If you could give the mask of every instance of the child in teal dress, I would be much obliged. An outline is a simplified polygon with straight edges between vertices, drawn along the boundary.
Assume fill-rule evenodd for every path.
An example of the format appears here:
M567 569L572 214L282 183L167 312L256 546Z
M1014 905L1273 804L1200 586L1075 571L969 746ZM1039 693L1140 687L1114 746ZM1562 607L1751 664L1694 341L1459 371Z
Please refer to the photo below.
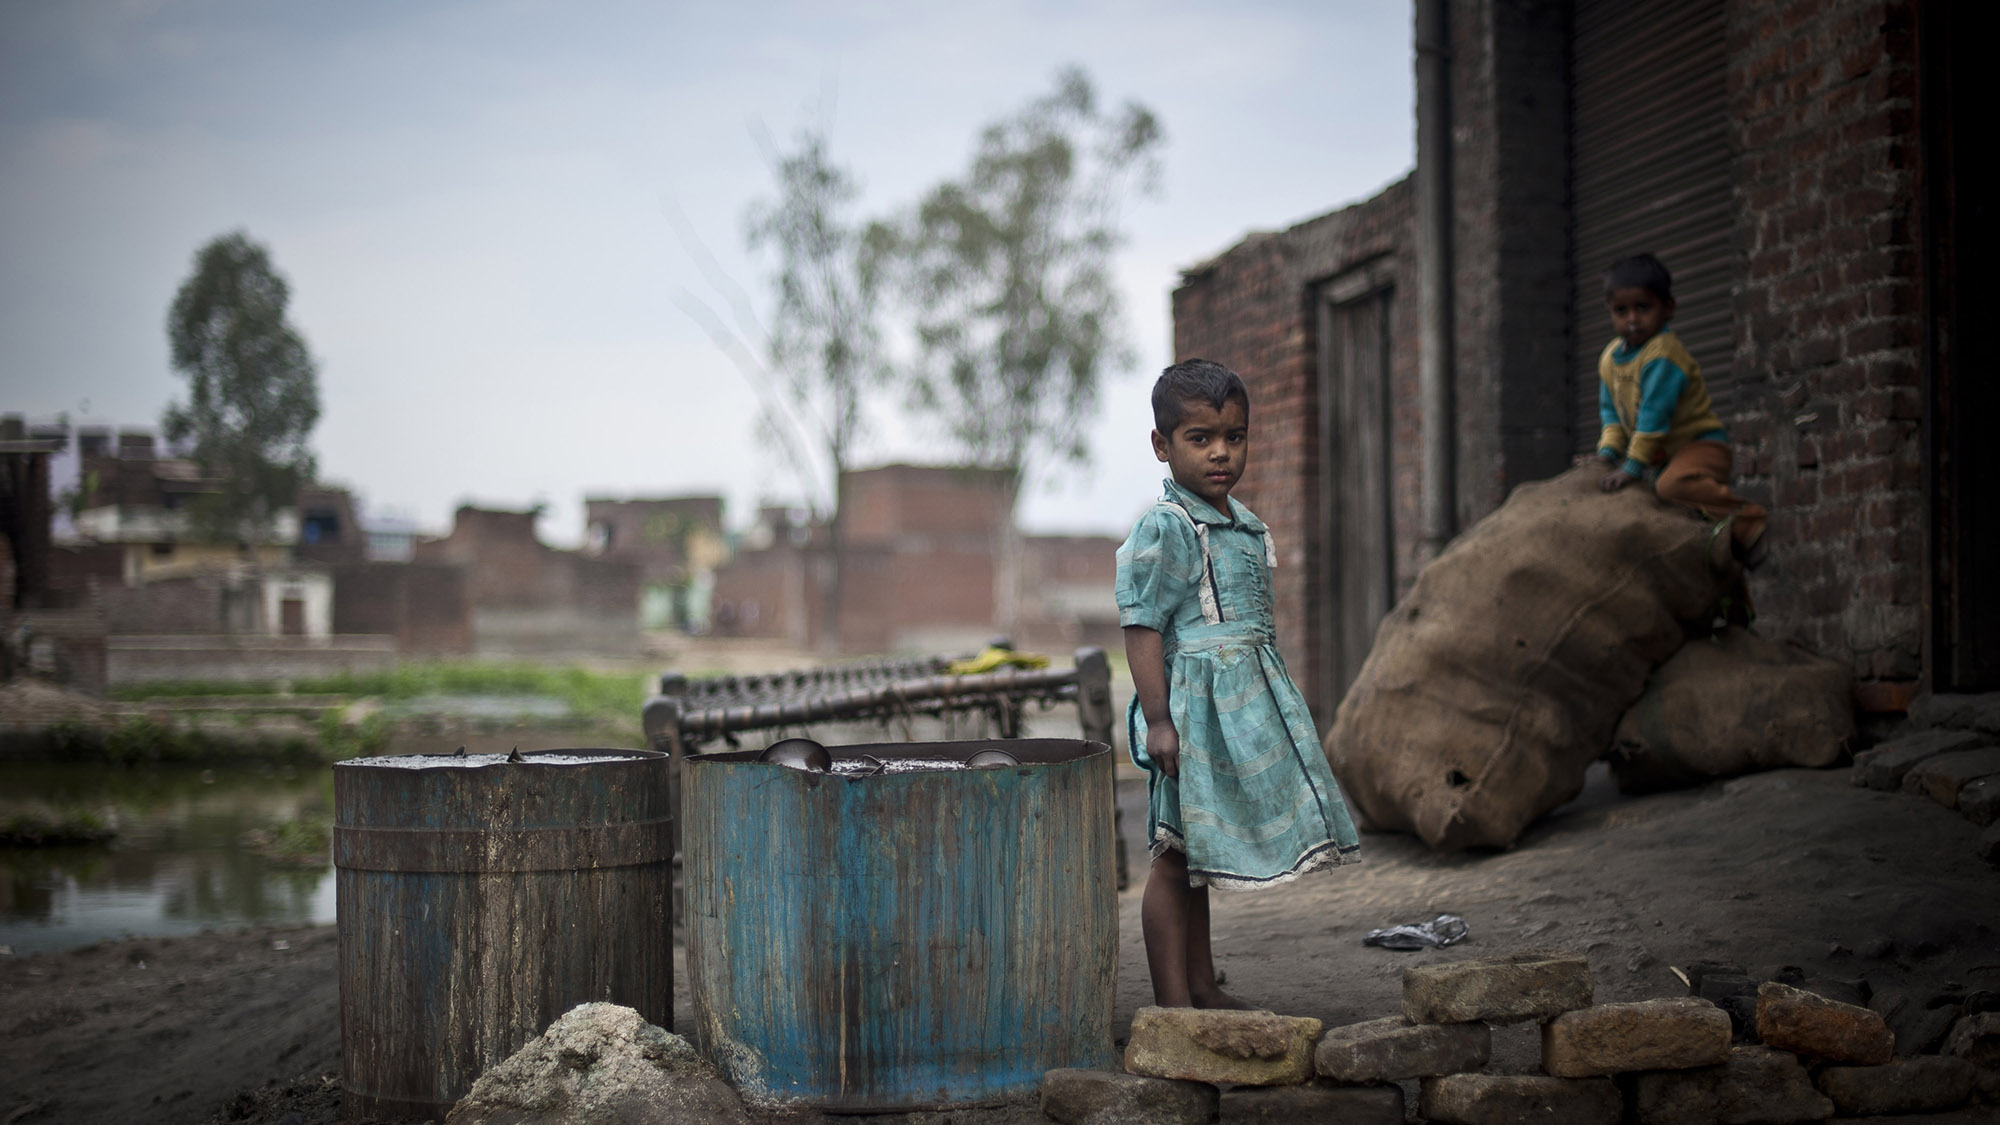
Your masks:
M1217 987L1210 949L1208 886L1249 890L1278 885L1316 869L1356 859L1358 837L1322 751L1305 701L1289 677L1275 640L1270 575L1276 556L1267 527L1229 494L1245 470L1249 442L1247 389L1234 371L1205 360L1189 360L1167 368L1152 390L1154 455L1171 468L1162 499L1142 516L1117 554L1117 599L1136 693L1127 720L1133 760L1149 772L1151 867L1144 893L1142 922L1156 1002L1165 1007L1242 1007Z

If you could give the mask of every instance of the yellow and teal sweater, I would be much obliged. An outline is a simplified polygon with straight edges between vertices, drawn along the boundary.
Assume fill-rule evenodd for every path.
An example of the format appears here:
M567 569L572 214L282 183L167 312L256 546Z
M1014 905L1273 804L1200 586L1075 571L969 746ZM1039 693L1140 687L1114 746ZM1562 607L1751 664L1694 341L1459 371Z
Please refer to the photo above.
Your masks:
M1601 433L1598 452L1608 458L1624 458L1622 469L1637 479L1649 468L1661 464L1693 440L1728 440L1721 423L1710 404L1699 366L1672 331L1663 329L1634 351L1615 338L1603 351L1599 360Z

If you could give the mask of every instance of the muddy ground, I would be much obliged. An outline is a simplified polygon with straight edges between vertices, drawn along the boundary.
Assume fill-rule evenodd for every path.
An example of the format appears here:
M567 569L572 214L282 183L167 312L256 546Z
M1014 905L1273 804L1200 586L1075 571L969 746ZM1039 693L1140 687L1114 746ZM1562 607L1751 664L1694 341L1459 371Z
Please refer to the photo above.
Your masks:
M2000 874L1975 857L1976 827L1922 798L1855 788L1844 769L1776 771L1669 794L1621 799L1599 773L1580 799L1537 824L1517 847L1504 853L1437 857L1411 836L1365 836L1365 862L1261 893L1216 894L1215 943L1232 991L1254 1003L1339 1024L1396 1013L1405 965L1551 946L1588 952L1600 1001L1682 994L1674 968L1699 960L1735 961L1760 974L1796 965L1810 981L1865 982L1865 988L2000 990ZM139 1121L173 1123L224 1120L315 1123L336 1121L339 1044L334 932L323 927L109 943L70 953L0 958L0 1123ZM1360 944L1368 929L1443 913L1465 917L1472 937L1449 950L1394 954ZM1139 886L1121 894L1120 1033L1149 994L1138 927ZM1535 1062L1532 1032L1516 1029L1496 1036L1497 1066L1527 1068ZM981 1125L1040 1119L1030 1106L954 1116ZM1120 797L1143 801L1143 790L1126 780ZM691 1010L683 979L676 1010Z

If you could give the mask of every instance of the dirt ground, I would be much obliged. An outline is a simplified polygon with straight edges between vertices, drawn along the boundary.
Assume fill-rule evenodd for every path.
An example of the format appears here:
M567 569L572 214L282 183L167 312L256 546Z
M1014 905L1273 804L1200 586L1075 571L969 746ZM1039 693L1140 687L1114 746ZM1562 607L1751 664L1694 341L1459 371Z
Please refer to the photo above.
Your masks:
M1363 862L1260 893L1216 894L1215 943L1232 992L1258 1005L1342 1024L1398 1012L1401 969L1416 963L1550 947L1587 951L1601 1002L1685 993L1674 967L1701 960L1738 962L1757 975L1795 965L1810 982L1849 982L1845 987L2000 990L2000 874L1975 857L1976 827L1921 798L1856 788L1846 769L1777 771L1644 798L1620 798L1599 771L1579 799L1541 821L1514 850L1438 857L1412 837L1367 834ZM0 1124L102 1121L316 1123L337 1121L339 1043L334 932L326 927L109 943L70 953L0 958ZM1469 941L1449 949L1398 954L1361 945L1370 928L1458 913L1472 928ZM1138 926L1139 881L1122 895L1118 1033L1149 996ZM912 1115L911 1120L986 1125L1041 1120L1031 1105L974 1113ZM1535 1061L1532 1029L1496 1034L1496 1067L1528 1069ZM1129 809L1144 793L1126 780L1120 794ZM691 1011L683 980L675 1007Z

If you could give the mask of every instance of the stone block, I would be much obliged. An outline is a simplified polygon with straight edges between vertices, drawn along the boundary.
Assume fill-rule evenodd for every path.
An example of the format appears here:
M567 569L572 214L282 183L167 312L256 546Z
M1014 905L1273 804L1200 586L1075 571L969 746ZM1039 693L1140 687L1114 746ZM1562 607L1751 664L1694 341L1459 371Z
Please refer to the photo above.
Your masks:
M1959 790L1956 808L1964 816L1975 824L1983 827L1991 825L2000 819L2000 778L1987 777L1971 780Z
M1964 1012L1964 1005L1948 995L1939 995L1926 999L1923 994L1890 987L1874 994L1867 1006L1882 1016L1895 1037L1895 1056L1904 1057L1936 1053L1954 1024Z
M1905 791L1921 793L1947 808L1957 808L1961 790L1968 782L2000 774L2000 747L1988 747L1980 749L1962 750L1938 754L1914 765L1905 775L1902 785Z
M1909 770L1919 763L1938 754L1974 748L1985 742L1979 735L1966 731L1929 730L1885 743L1856 755L1852 775L1855 784L1879 790L1898 790Z
M1954 1026L1944 1044L1944 1054L1965 1060L1982 1069L2000 1070L2000 1012L1981 1012L1961 1017Z
M1068 1125L1203 1125L1216 1119L1219 1093L1213 1085L1105 1071L1074 1069L1058 1069L1045 1072L1041 1087L1041 1109L1046 1118Z
M1753 1125L1757 1123L1825 1120L1834 1113L1833 1103L1814 1088L1805 1068L1792 1054L1763 1047L1736 1047L1727 1062L1719 1066L1635 1074L1628 1080L1633 1120L1640 1125Z
M1829 1062L1869 1065L1885 1064L1893 1057L1894 1037L1881 1015L1866 1008L1831 1000L1772 980L1759 987L1756 1020L1758 1037L1765 1045Z
M1603 1005L1563 1013L1542 1026L1542 1067L1553 1076L1575 1078L1649 1070L1682 1069L1723 1064L1730 1056L1732 1031L1729 1015L1706 1000L1689 997Z
M1816 1087L1832 1101L1838 1113L1849 1116L1902 1114L1943 1111L1963 1105L1974 1092L1975 1066L1960 1058L1932 1055L1894 1061L1885 1065L1856 1067L1834 1066L1823 1068L1815 1077Z
M1559 951L1531 951L1501 957L1472 959L1405 968L1403 975L1403 1014L1411 1023L1430 1024L1483 1021L1497 1023L1548 1019L1563 1012L1590 1006L1593 986L1584 954Z
M1231 1125L1305 1125L1312 1122L1345 1125L1403 1125L1405 1114L1404 1090L1394 1085L1342 1086L1314 1082L1302 1085L1234 1088L1221 1094L1221 1120Z
M1135 1014L1124 1066L1132 1074L1192 1081L1249 1085L1301 1084L1312 1076L1313 1048L1324 1025L1316 1018L1283 1016L1267 1011L1237 1011L1144 1007Z
M1914 700L1909 714L1912 722L1920 726L1982 731L1989 734L2000 735L2000 693L1925 695Z
M647 1022L635 1009L593 1001L572 1008L514 1054L485 1071L446 1117L454 1125L515 1125L530 1121L613 1121L635 1125L694 1125L706 1122L747 1124L750 1118L738 1094L688 1041Z
M1413 1024L1398 1015L1327 1030L1320 1040L1314 1054L1316 1073L1323 1078L1350 1083L1384 1082L1454 1073L1482 1068L1491 1056L1491 1031L1486 1023Z
M1421 1086L1419 1116L1444 1125L1507 1125L1527 1121L1552 1123L1558 1125L1615 1125L1622 1120L1624 1101L1617 1087L1607 1078L1566 1079L1543 1075L1456 1074L1423 1079Z

